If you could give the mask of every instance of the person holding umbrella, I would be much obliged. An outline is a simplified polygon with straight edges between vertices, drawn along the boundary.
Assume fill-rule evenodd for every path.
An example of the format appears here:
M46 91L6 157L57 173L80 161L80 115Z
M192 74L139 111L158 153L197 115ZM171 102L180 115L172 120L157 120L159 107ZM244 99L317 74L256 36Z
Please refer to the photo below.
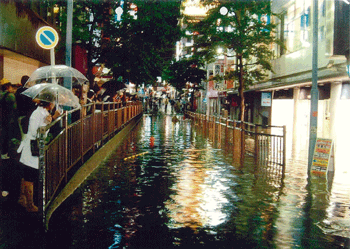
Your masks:
M31 115L29 120L28 131L25 137L22 141L20 146L17 152L21 153L19 161L23 164L23 177L21 185L21 194L19 202L21 205L25 207L28 212L38 212L38 207L34 204L37 204L37 195L34 202L33 193L37 193L39 172L38 173L39 165L39 157L32 154L31 145L31 141L36 140L38 135L38 129L51 123L53 119L57 118L60 114L57 110L53 116L49 113L55 106L55 98L54 94L46 92L45 94L41 94L40 99L38 106L35 111Z
M77 96L75 96L71 90L57 84L49 83L41 83L32 86L20 94L25 95L35 100L39 100L40 101L36 110L30 116L28 128L28 132L22 141L17 152L21 153L19 162L23 165L24 170L23 171L24 179L22 179L21 188L21 193L19 203L23 206L30 212L35 212L39 210L35 204L38 198L37 194L34 202L33 198L33 192L38 193L39 161L38 152L32 151L31 142L34 146L38 135L38 128L46 126L52 122L52 120L58 118L60 112L56 111L52 116L50 112L56 107L57 111L60 106L66 106L76 108L80 108L79 100ZM50 131L47 129L46 134Z

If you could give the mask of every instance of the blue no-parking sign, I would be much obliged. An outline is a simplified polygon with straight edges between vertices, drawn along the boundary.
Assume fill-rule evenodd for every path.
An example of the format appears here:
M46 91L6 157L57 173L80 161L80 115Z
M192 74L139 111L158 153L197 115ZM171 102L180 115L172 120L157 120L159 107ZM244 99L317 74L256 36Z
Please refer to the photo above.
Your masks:
M44 26L39 29L36 34L36 40L39 46L45 49L50 49L54 48L57 44L59 39L58 36L58 34L56 30L49 26Z

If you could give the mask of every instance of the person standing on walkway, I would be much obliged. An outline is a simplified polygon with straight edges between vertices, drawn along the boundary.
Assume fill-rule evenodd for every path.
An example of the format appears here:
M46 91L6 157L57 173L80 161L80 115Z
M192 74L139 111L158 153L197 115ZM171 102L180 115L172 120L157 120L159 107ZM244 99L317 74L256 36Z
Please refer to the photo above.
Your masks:
M37 194L33 196L34 193L38 193L39 161L39 157L32 154L31 145L31 141L37 139L38 135L38 128L46 126L51 123L53 119L57 118L60 114L57 110L53 116L51 116L50 111L54 109L55 105L54 103L55 97L51 94L47 94L47 96L41 96L48 101L40 101L37 108L31 115L29 120L28 131L25 137L22 141L20 146L17 152L22 154L19 161L23 164L23 174L24 178L21 185L21 194L19 202L21 205L25 207L28 212L38 212L38 207L34 204L37 204ZM48 130L46 134L49 132Z
M165 114L167 114L167 110L169 101L167 97L168 96L165 96L164 101L164 110Z
M17 89L15 85L11 82L4 77L0 82L2 90L0 94L0 141L1 159L9 159L9 148L11 139L15 138L21 141L21 134L18 122L18 113L16 100L15 93Z
M25 95L21 94L23 92L29 88L24 87L25 84L29 78L29 76L25 75L21 77L21 84L20 88L18 88L15 94L20 119L20 123L22 127L23 133L26 134L27 132L29 121L30 116L32 112L36 109L36 105L31 98Z

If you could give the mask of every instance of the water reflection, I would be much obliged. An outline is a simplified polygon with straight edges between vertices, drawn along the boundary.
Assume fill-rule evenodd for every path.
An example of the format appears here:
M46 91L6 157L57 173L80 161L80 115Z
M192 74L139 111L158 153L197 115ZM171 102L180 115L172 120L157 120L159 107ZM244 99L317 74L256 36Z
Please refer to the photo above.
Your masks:
M62 248L183 248L191 247L198 248L338 248L349 247L349 196L350 190L347 185L334 184L334 179L312 179L308 181L304 164L300 162L289 162L284 175L279 165L256 163L253 158L247 157L244 167L238 167L232 142L221 133L219 140L215 139L220 129L207 130L181 117L179 122L173 123L170 116L145 116L142 121L111 157L106 159L75 193L56 211L50 223L51 241Z

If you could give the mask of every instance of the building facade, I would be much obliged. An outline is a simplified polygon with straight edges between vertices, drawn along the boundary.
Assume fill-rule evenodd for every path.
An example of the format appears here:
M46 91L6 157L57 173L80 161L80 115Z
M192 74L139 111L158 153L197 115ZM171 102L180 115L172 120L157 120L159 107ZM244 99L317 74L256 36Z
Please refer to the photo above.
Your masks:
M259 124L280 125L286 125L287 131L287 156L294 160L305 160L308 156L310 121L310 92L312 83L313 21L313 14L314 10L313 1L303 0L280 0L271 2L272 12L279 14L270 19L277 24L277 36L283 42L285 46L273 46L274 56L271 62L273 67L273 73L263 82L259 82L245 92L246 109L245 121ZM337 0L318 0L318 92L319 90L317 137L333 139L334 147L334 159L335 167L344 172L348 170L347 153L347 145L350 140L350 131L346 128L350 122L347 113L350 108L350 81L347 69L349 62L349 45L350 37L349 26L350 6L345 1ZM225 58L218 58L217 62L206 65L208 82L198 101L202 107L197 111L211 115L221 116L227 114L229 118L238 119L239 109L239 102L236 90L231 82L214 82L209 79L217 74L224 74L233 64ZM190 56L189 52L193 42L182 40L178 45L178 56ZM197 12L203 16L197 14L196 19L203 18L206 12ZM200 1L190 1L194 5L201 8Z
M269 123L273 125L287 125L288 156L294 160L302 160L307 158L310 123L310 93L312 81L313 26L314 27L313 19L314 7L311 0L286 1L271 1L273 12L281 14L273 20L278 24L277 36L284 42L284 47L278 46L274 47L275 57L272 61L274 73L271 74L268 81L257 84L247 94L252 94L261 100L262 96L268 94L271 98L269 107L262 106L262 101L253 101L253 120L259 122L259 114L265 111ZM347 159L347 146L350 139L350 133L347 127L350 121L348 113L350 109L350 86L349 75L347 71L347 53L349 53L349 13L350 6L343 1L318 0L318 68L317 72L319 97L317 119L317 137L332 139L334 144L334 158L335 168L346 173L349 168L349 163Z
M6 78L15 83L19 83L23 75L30 75L38 68L50 64L50 50L43 49L38 44L36 40L36 33L38 29L44 26L50 26L54 28L58 31L57 27L60 26L59 19L60 12L63 11L65 6L59 6L48 1L44 2L33 0L11 0L7 1L0 1L0 79ZM77 44L73 44L72 53L72 66L76 68L84 74L86 74L86 66L87 60L86 55L86 51ZM64 64L64 57L65 53L56 52L55 58L56 64ZM59 33L59 43L66 43L61 38ZM54 49L57 50L58 46Z
M23 75L29 75L38 67L49 64L50 60L50 53L40 47L36 42L35 37L37 29L50 24L42 18L35 12L30 9L25 5L16 1L1 1L0 4L0 78L6 78L15 83L19 83Z

